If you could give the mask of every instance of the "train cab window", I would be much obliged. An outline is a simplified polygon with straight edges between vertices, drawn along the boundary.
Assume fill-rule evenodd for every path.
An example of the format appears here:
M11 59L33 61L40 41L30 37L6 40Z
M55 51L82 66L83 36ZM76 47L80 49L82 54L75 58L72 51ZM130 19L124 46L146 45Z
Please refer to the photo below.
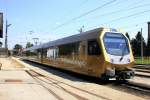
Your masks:
M88 42L88 55L100 55L101 51L100 50L99 45L97 41L98 40L91 40L89 41Z

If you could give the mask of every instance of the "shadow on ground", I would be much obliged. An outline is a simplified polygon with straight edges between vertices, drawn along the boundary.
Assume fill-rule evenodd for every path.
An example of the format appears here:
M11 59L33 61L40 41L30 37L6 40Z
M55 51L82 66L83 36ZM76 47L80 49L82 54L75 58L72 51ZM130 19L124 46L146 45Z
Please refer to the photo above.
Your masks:
M102 85L106 85L112 83L116 82L114 81L116 80L112 80L106 81L102 80L99 78L97 78L93 77L80 74L72 72L66 70L60 69L50 66L41 64L26 60L23 60L24 62L29 64L35 67L41 68L42 69L48 72L63 78L66 79L73 81L85 82L88 83L86 82L90 83L94 83Z

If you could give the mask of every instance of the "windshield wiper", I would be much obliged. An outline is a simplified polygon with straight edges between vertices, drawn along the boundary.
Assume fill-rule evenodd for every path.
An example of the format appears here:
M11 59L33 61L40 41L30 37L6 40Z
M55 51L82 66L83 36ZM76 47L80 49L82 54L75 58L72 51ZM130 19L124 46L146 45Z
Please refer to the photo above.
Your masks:
M121 59L120 57L120 61L122 61L124 57L126 48L127 47L126 45L123 49Z

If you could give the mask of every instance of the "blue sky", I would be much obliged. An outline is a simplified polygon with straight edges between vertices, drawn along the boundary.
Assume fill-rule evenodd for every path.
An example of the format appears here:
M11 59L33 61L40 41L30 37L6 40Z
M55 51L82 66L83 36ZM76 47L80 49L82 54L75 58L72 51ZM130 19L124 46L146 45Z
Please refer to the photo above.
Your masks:
M25 45L27 41L34 42L32 38L39 38L39 42L45 42L57 39L63 37L78 33L79 28L83 26L84 24L84 28L83 30L85 31L99 27L110 27L123 30L125 32L129 32L130 37L134 37L138 30L139 32L140 28L143 28L143 35L147 40L147 21L150 21L150 0L0 0L0 12L4 12L4 20L5 22L7 16L7 18L9 23L12 24L9 28L8 35L8 44L9 48L13 48L16 43L20 44ZM112 2L110 1L114 1L114 2L106 6L100 8L91 13L76 20L74 20L69 23L57 28L56 27L62 24L91 10L101 6L108 2ZM4 39L0 39L0 41L4 41Z

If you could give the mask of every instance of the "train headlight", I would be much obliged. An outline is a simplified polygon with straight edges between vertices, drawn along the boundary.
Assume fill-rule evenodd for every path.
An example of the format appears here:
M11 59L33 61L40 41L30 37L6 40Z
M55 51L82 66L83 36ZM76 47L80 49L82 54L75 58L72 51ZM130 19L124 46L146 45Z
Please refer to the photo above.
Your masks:
M115 61L112 59L110 59L110 62L113 63Z
M127 62L130 62L130 59L127 59Z

